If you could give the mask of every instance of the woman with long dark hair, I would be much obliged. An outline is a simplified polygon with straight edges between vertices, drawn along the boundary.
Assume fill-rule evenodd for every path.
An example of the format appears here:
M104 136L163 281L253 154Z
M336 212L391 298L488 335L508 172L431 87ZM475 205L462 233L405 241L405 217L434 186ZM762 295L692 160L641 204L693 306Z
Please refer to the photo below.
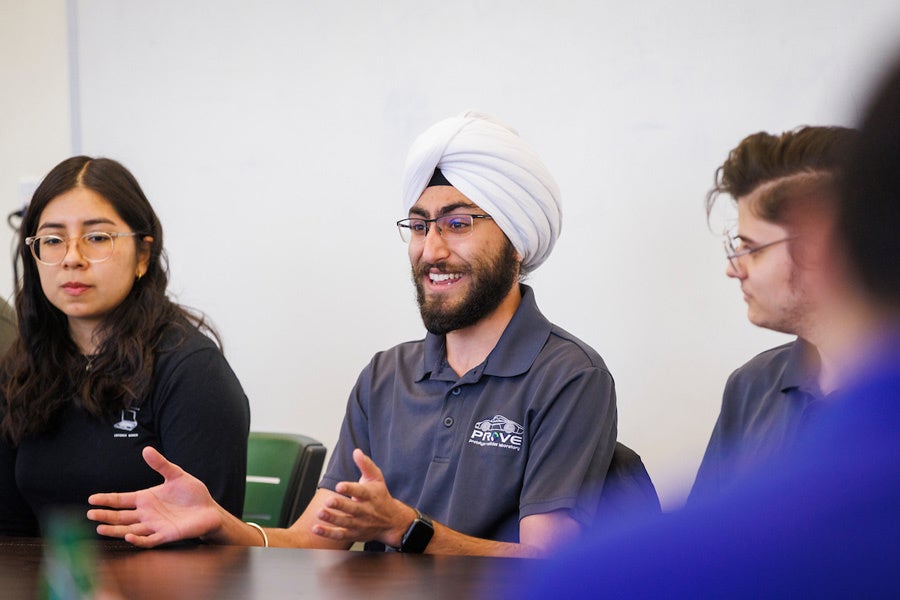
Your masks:
M38 186L21 224L18 254L24 269L15 297L19 336L0 364L0 534L39 535L42 516L56 507L86 508L89 494L110 489L139 490L162 481L144 462L140 451L148 444L175 458L206 484L212 494L230 513L240 516L244 497L249 410L247 398L219 348L217 335L203 321L166 297L168 277L160 222L133 175L115 160L77 156L59 163Z

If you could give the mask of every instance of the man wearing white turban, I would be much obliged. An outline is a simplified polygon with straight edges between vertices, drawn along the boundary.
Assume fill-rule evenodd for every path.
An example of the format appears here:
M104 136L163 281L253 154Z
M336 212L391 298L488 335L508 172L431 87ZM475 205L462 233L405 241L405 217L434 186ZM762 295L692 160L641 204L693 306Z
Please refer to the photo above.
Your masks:
M556 182L538 156L525 144L516 131L486 115L471 111L438 122L417 138L408 154L403 181L402 199L404 212L408 212L426 188L437 168L450 184L491 216L522 258L522 271L527 274L544 262L549 255L560 233L562 217L559 192Z
M592 522L617 439L614 382L601 357L584 343L548 321L538 310L532 289L520 282L521 276L545 261L559 236L561 217L558 187L544 165L515 131L482 114L468 113L438 122L414 142L407 161L403 185L403 205L409 217L396 223L408 248L426 338L378 353L362 372L350 397L339 439L314 499L290 529L259 529L242 522L218 508L192 478L149 448L146 461L167 480L155 490L126 494L102 494L91 497L92 504L126 510L92 510L89 518L106 523L97 530L145 547L186 537L202 537L209 542L331 548L345 548L360 540L406 552L540 557L572 538Z

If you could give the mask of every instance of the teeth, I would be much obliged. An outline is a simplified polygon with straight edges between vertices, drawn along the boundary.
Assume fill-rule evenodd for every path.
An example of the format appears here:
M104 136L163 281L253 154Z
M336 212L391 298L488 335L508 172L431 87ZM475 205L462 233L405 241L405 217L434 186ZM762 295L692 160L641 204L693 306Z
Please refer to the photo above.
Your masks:
M436 283L440 282L444 282L461 278L461 274L431 273L430 272L429 277L431 281Z

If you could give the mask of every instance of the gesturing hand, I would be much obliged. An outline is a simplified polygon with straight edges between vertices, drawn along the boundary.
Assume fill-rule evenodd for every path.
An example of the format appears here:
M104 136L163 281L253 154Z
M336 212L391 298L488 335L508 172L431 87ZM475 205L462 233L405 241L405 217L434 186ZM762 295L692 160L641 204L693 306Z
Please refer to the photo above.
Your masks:
M357 483L349 482L340 482L335 489L336 493L326 500L325 506L316 516L321 522L313 526L313 533L330 539L346 541L362 541L377 540L391 546L399 546L402 536L416 515L414 509L393 498L390 494L385 483L382 472L372 460L357 448L353 453L353 458L362 475Z
M142 452L145 462L164 478L164 482L154 487L134 492L120 493L100 493L91 495L88 500L91 505L108 507L88 510L87 518L98 522L97 531L101 535L123 538L128 542L141 547L152 547L163 543L203 536L221 527L219 508L202 482L166 459L153 447L145 447Z

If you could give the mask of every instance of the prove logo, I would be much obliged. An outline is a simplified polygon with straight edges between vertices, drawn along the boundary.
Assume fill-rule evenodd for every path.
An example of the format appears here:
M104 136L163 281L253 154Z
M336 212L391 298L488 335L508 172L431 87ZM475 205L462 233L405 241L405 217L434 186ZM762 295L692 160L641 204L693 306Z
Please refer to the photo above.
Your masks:
M521 449L523 439L524 427L512 420L500 415L495 415L494 417L480 421L476 423L470 436L469 442L481 446L485 446L512 449L517 451Z

